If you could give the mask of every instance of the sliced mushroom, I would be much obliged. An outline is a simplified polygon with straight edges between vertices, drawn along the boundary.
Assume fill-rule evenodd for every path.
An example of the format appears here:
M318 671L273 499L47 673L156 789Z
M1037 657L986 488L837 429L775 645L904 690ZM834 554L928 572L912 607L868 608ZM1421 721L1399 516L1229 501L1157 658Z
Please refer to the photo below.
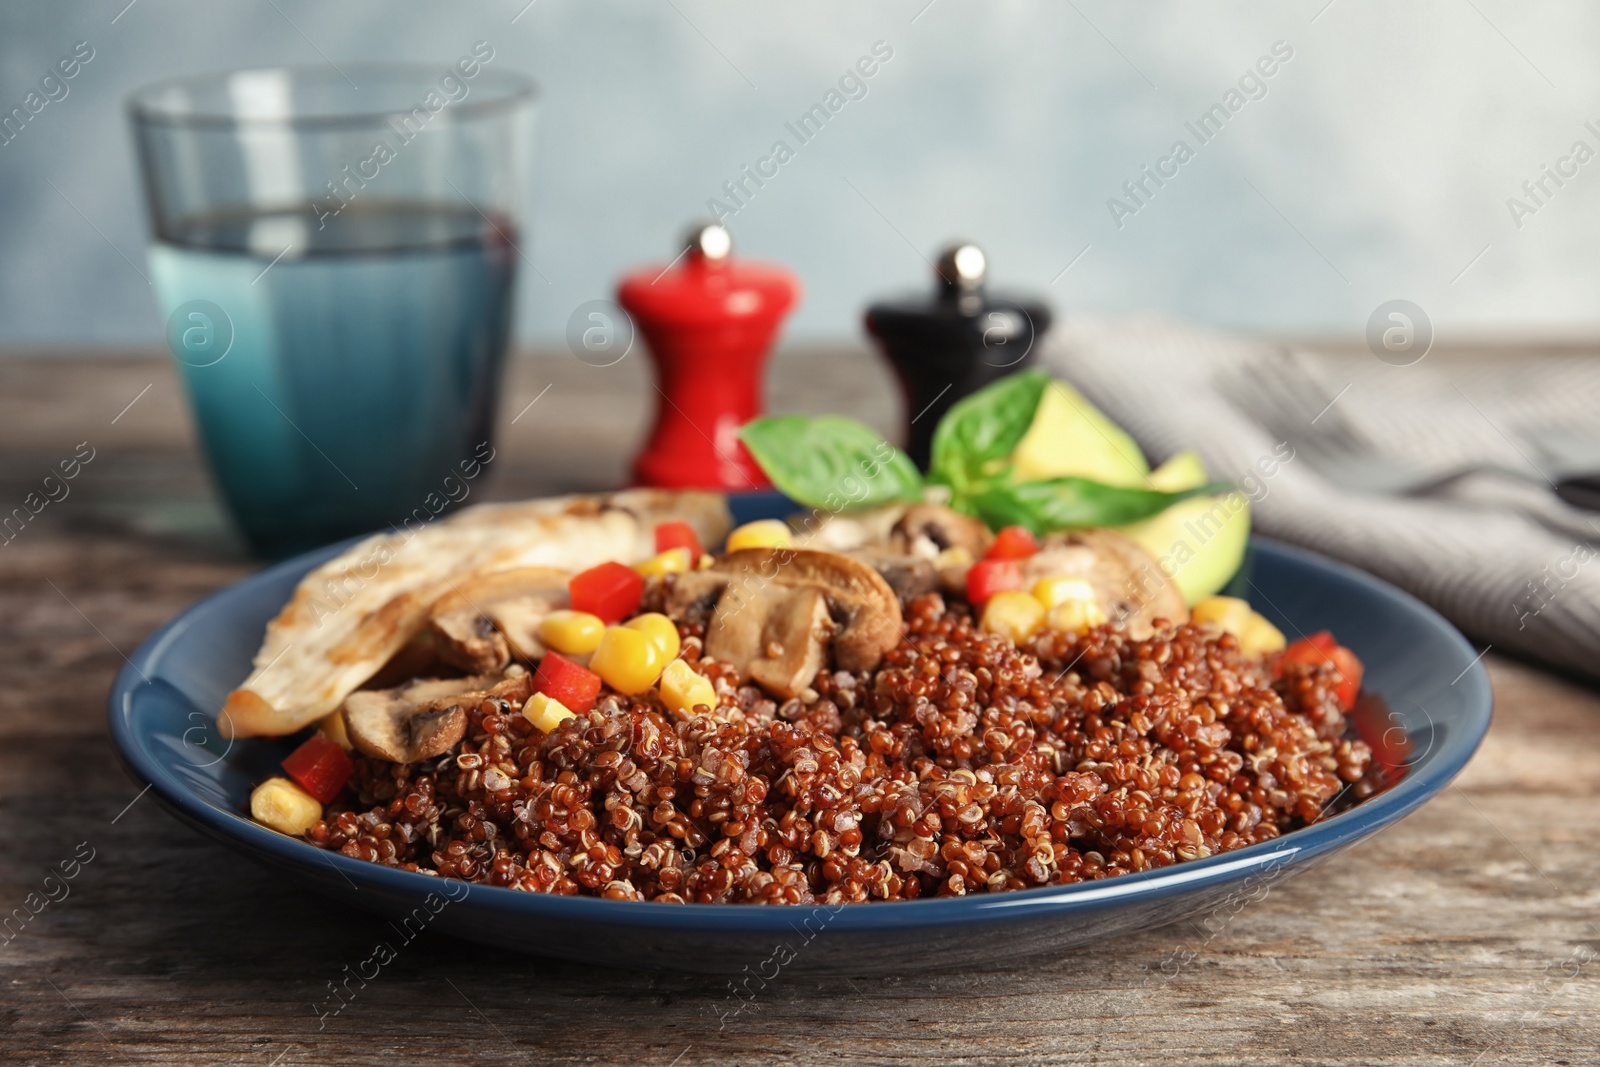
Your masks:
M844 670L855 672L871 670L903 637L903 617L895 593L877 571L858 560L839 554L800 549L752 548L729 553L710 568L710 572L730 574L730 592L741 596L751 588L751 579L789 585L814 585L822 590L832 619L840 626L831 644L835 663ZM726 592L718 605L719 616L730 599Z
M407 759L400 762L412 762L443 754L464 737L468 722L466 710L462 705L453 703L443 707L430 707L416 713L406 723L410 746Z
M718 601L729 582L725 574L708 571L690 571L669 577L661 610L676 621L709 626Z
M706 624L706 655L726 663L773 694L786 698L799 694L826 663L830 648L836 665L848 671L870 670L901 638L903 623L898 598L882 576L863 561L832 553L792 548L754 548L729 553L706 570L677 575L665 597L664 610L677 621Z
M871 566L881 575L903 604L939 588L939 574L933 561L885 548L863 548L847 554Z
M993 534L981 520L959 513L944 505L920 503L910 506L891 532L890 543L898 550L906 554L932 560L948 549L965 548L974 560L981 558L993 539Z
M493 690L501 680L496 675L450 679L417 681L386 690L360 690L347 697L343 707L347 731L352 744L365 755L398 763L411 763L442 754L463 737L468 723L464 706L473 695L479 697Z
M413 679L431 677L450 672L449 668L440 658L434 634L431 630L423 630L400 649L374 675L361 685L361 689L387 689L406 683Z
M531 662L545 652L537 637L538 626L549 612L568 603L567 583L570 573L546 567L525 567L490 573L460 580L432 606L429 622L439 658L451 666L474 673L500 672L515 658Z
M442 754L463 738L467 724L467 710L487 700L503 700L518 710L531 695L533 676L519 665L513 665L501 676L481 676L453 679L415 681L387 691L359 691L348 698L343 708L346 730L352 743L365 754L406 764Z
M839 626L831 618L824 591L817 586L772 583L755 590L736 610L718 610L707 634L706 650L713 658L739 666L740 671L768 691L785 699L798 695L813 680L826 661L828 642Z
M1025 589L1044 577L1078 577L1088 581L1098 595L1102 607L1110 621L1122 623L1136 640L1147 638L1153 631L1153 621L1159 618L1178 623L1188 620L1188 610L1182 595L1155 557L1125 535L1109 529L1093 529L1048 535L1043 539L1039 553L1021 562Z

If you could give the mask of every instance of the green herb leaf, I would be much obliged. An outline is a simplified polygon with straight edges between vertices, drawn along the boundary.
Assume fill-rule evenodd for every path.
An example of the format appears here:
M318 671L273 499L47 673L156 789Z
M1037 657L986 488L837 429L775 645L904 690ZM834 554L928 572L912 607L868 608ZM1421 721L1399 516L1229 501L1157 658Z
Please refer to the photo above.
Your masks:
M933 438L929 479L934 482L949 485L957 489L986 477L989 466L1010 456L1027 433L1050 378L1043 371L1026 371L1011 375L972 394L953 405L940 421Z
M1122 525L1155 515L1173 504L1192 497L1229 491L1229 483L1219 482L1176 492L1108 485L1083 478L1067 477L1015 484L1008 479L996 479L955 497L954 506L982 520L995 530L1007 525L1022 525L1037 535L1063 529Z
M849 418L837 416L812 417L792 415L760 417L744 425L739 436L776 488L803 505L835 511L873 506L897 500L918 500L924 481L911 459L864 424Z

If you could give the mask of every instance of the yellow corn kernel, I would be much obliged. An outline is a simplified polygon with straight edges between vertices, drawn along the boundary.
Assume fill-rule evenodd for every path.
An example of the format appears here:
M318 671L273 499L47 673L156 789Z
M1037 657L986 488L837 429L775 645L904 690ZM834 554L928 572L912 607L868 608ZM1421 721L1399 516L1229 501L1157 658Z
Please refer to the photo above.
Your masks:
M1107 621L1107 616L1097 599L1069 599L1050 609L1047 620L1050 627L1055 630L1080 634Z
M524 716L534 727L547 734L552 732L566 719L574 717L574 713L559 701L543 693L535 693L525 702L522 712Z
M347 751L352 750L352 744L349 739L342 708L329 714L318 721L317 728L319 733L327 739L336 743Z
M793 543L792 533L786 523L780 520L769 519L750 522L735 529L729 534L726 543L726 551L731 552L743 549L765 547L780 548L791 547Z
M291 836L302 836L322 818L322 806L317 800L287 778L272 777L258 785L251 794L250 807L252 817L257 821L281 833Z
M940 552L933 562L935 569L939 571L971 565L974 561L971 551L964 546L953 546Z
M670 662L676 659L680 650L680 637L676 624L665 615L651 612L639 615L623 624L628 628L640 631L650 638L662 654L663 662Z
M1253 612L1243 634L1238 635L1242 650L1252 656L1262 656L1283 650L1286 646L1286 636L1260 614Z
M668 708L676 712L688 714L699 704L713 709L717 708L717 696L711 680L696 672L685 660L675 659L663 671L659 685L661 699Z
M1030 594L1015 591L995 593L986 603L980 624L984 630L1009 638L1014 643L1021 643L1034 634L1045 621L1045 607Z
M563 609L550 612L540 623L537 631L540 641L549 648L566 655L583 655L593 652L599 644L605 629L604 621L590 613Z
M1224 596L1211 596L1198 601L1191 609L1191 621L1212 624L1242 639L1247 631L1254 612L1246 600Z
M696 570L705 570L710 568L715 565L716 559L708 553L701 556L696 565Z
M589 663L589 669L600 675L603 681L613 689L627 695L636 695L649 689L660 676L668 661L650 635L640 630L619 626L613 626L606 629Z
M1094 602L1098 603L1098 597L1092 585L1086 579L1063 577L1049 577L1038 580L1033 587L1032 594L1047 610L1063 603L1074 600Z
M1252 609L1247 601L1235 597L1212 596L1198 602L1191 608L1191 619L1196 622L1214 624L1237 638L1241 649L1248 655L1259 656L1283 650L1286 645L1286 638L1274 625Z
M685 547L678 547L663 551L650 559L634 565L634 570L645 577L661 577L667 574L682 573L690 569L691 562L689 549Z

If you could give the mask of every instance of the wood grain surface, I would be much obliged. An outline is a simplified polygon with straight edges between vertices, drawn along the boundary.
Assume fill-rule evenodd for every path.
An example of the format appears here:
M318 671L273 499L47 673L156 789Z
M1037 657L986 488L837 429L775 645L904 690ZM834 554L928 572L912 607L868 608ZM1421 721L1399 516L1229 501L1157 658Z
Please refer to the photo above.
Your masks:
M0 910L24 909L0 939L0 1062L186 1064L628 1063L629 1067L686 1067L699 1063L1264 1064L1584 1064L1600 1059L1600 696L1491 654L1497 718L1483 750L1454 786L1413 816L1230 917L1132 936L1027 968L866 979L780 978L740 1015L725 1019L727 984L713 978L597 970L528 958L423 934L338 1014L319 1021L313 1005L386 934L380 919L330 905L196 834L163 812L122 773L106 738L104 697L123 656L174 612L253 569L226 534L197 460L179 386L161 359L0 360L0 511L10 510L82 441L96 451L64 500L51 503L0 552ZM505 402L504 455L485 498L507 498L615 484L647 423L651 392L637 359L603 370L551 357L518 361ZM863 353L788 353L776 361L771 388L779 410L849 410L889 430L896 420L885 374Z

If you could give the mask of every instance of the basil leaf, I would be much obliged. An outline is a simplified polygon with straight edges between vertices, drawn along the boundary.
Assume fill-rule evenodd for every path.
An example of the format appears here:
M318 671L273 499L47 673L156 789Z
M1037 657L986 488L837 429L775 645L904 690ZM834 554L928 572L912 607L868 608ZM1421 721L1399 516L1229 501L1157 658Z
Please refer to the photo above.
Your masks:
M802 505L834 511L878 505L892 501L919 499L923 485L922 477L909 457L862 423L846 417L786 415L756 418L743 427L739 437L777 488Z
M1000 480L989 481L966 493L956 494L955 507L982 520L995 530L1007 525L1020 525L1039 535L1062 529L1117 526L1147 518L1186 498L1225 492L1232 487L1223 481L1176 492L1108 485L1083 478L1067 477L1023 483Z
M1050 378L1043 371L1026 371L1008 376L955 403L942 418L933 437L929 480L957 488L984 478L991 463L1003 460L1013 452L1028 431Z

